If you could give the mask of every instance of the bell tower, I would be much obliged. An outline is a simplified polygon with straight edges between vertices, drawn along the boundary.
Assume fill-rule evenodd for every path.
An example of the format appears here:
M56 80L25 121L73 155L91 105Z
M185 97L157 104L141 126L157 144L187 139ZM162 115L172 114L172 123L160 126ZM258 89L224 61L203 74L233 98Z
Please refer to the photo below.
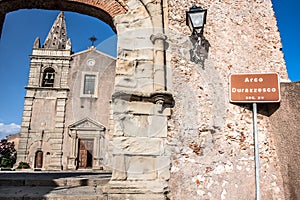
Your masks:
M24 107L22 120L20 141L18 153L18 161L24 161L29 162L31 167L52 170L62 170L62 148L64 131L65 111L67 97L69 89L68 84L68 76L70 64L71 48L71 42L67 35L66 25L64 13L60 12L53 24L43 45L41 46L39 38L36 38L30 58L30 70L24 103ZM36 155L41 155L38 159Z

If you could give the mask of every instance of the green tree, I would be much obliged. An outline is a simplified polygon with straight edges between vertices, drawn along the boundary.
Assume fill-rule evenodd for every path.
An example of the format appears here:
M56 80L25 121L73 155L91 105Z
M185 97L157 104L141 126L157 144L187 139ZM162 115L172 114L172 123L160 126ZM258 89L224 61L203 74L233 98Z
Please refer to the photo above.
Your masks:
M2 139L0 143L0 167L3 168L12 168L13 166L16 162L16 153L15 146L13 142L9 142L5 139Z

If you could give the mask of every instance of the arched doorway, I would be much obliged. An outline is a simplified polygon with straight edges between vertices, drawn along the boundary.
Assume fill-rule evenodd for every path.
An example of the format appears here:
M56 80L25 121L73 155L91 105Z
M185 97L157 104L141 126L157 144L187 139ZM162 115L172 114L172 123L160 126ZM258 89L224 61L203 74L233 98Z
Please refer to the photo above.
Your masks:
M43 151L41 150L37 150L35 154L35 163L34 168L37 169L41 169L43 166Z

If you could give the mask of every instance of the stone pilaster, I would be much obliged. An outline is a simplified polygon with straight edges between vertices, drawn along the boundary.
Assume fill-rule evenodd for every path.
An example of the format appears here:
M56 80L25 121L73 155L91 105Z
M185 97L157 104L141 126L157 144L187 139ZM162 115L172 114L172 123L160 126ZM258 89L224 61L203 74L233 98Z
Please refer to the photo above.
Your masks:
M29 146L28 145L28 141L31 136L30 135L30 125L32 113L33 102L34 98L32 97L25 97L24 104L24 108L23 112L22 123L20 133L20 139L18 149L17 164L21 161L28 161L27 154L28 156L28 150Z

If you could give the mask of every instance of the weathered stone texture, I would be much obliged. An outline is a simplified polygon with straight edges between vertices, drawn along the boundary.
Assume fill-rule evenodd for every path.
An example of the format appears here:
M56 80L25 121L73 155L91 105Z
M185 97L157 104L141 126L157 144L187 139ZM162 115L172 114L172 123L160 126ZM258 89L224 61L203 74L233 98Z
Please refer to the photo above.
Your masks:
M252 131L252 109L250 105L233 105L228 102L228 78L230 73L259 72L279 72L281 78L287 79L287 74L281 50L281 44L272 7L271 1L259 1L254 2L244 1L196 1L195 3L208 10L207 21L204 30L205 42L209 45L207 57L203 63L197 64L190 61L190 51L193 47L193 39L189 38L191 32L185 24L185 12L192 6L190 2L183 1L169 0L169 54L171 54L171 63L173 70L173 85L175 104L171 119L168 124L168 136L172 159L171 175L169 183L170 189L169 198L174 199L254 199L255 191L254 155ZM278 160L273 142L269 132L270 124L266 111L259 109L258 128L260 153L261 193L261 199L284 199L281 175L277 167Z
M299 151L300 153L300 136L299 125L300 117L299 113L300 107L300 82L295 83L281 83L281 97L282 99L279 107L270 118L272 131L272 137L274 138L274 142L276 146L276 151L278 155L279 162L278 164L280 168L282 175L284 186L284 190L286 199L300 199L300 175L299 173L300 169L299 165L300 157Z
M54 133L46 132L45 138L57 139L52 148L56 150L51 156L51 160L58 164L61 160L59 139L65 124L80 120L85 116L98 119L107 127L111 128L107 135L109 154L107 159L113 172L112 179L104 192L109 199L164 199L163 193L169 191L168 197L172 199L254 199L255 189L251 105L233 105L228 102L228 77L230 73L247 72L278 72L281 78L288 79L281 49L281 44L271 1L233 1L197 0L193 2L208 10L207 23L204 30L205 60L198 64L192 63L190 52L195 42L193 38L189 37L191 33L185 23L185 13L192 5L192 1L166 0L162 2L154 0L102 1L70 0L61 2L61 8L90 14L103 20L118 31L118 55L115 75L111 70L107 76L100 77L104 84L98 87L110 84L108 95L97 99L80 99L80 78L76 68L72 67L67 71L69 55L63 55L68 57L59 68L62 75L60 85L65 87L68 80L71 84L68 103L57 101L51 112L57 115L52 123L56 126ZM267 110L261 106L258 117L262 199L284 199L283 189L280 171L276 168L278 161L273 142L269 133L270 123ZM28 91L27 97L40 97L34 100L43 103L41 99L53 103L56 98L66 98L66 91L62 92L54 91ZM35 86L39 84L36 80L39 70L39 56L44 53L54 56L50 51L34 51L30 75L29 86ZM56 1L51 1L46 4L36 0L36 4L24 5L20 3L14 9L3 6L3 12L25 7L53 8ZM35 109L29 99L24 108L23 130L30 122L29 117ZM82 66L79 71L92 71L81 63L87 54L82 54L82 58L74 58L73 63ZM172 88L174 97L174 107L171 113L172 101L165 101ZM72 141L64 141L76 144L76 134L65 129L65 136L72 134ZM33 138L27 138L33 144L31 149L37 148L39 143ZM66 122L62 117L62 112L66 112ZM115 83L110 82L111 76L115 76ZM75 150L70 161L75 161ZM115 27L111 24L113 16ZM107 100L113 95L111 103ZM86 8L85 3L92 6ZM168 46L168 52L163 50ZM35 123L43 122L37 119Z

